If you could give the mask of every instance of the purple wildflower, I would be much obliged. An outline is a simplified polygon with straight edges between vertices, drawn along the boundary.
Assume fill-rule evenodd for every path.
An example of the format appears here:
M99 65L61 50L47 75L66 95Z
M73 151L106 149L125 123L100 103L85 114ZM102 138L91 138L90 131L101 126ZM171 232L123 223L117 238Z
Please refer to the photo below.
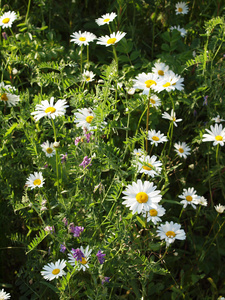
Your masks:
M55 232L55 230L54 226L46 226L44 230L50 232L51 234Z
M86 141L88 144L90 142L90 140L92 133L87 133L86 135L85 133Z
M102 250L99 250L96 255L100 264L103 264L105 260L105 255L107 254L104 254L100 251Z
M70 223L68 227L68 233L74 233L75 231L74 223Z
M2 32L2 36L6 41L8 38L8 36L6 32Z
M83 160L83 162L78 166L83 166L83 168L85 168L92 165L90 162L91 162L91 158L88 158L88 156L85 156Z
M78 261L82 261L82 257L83 259L85 257L83 252L78 248L76 249L72 248L72 254L74 258Z
M66 217L64 217L62 221L63 221L64 225L67 226L68 225L68 221Z
M46 164L45 163L44 168L48 168L48 164Z
M60 247L60 252L64 253L66 249L66 248L65 244L61 244Z
M64 154L61 154L61 162L62 164L66 162L68 156L66 152L65 156Z
M75 140L75 145L77 146L81 140L81 137L79 136L80 137L76 137Z
M111 277L104 277L104 278L101 283L102 283L102 286L105 282L109 282L110 278Z
M203 105L207 105L206 106L208 105L208 97L210 96L206 95L204 98Z
M85 227L77 226L74 228L74 230L73 234L74 232L73 236L76 237L80 237L80 234L83 232L84 228Z

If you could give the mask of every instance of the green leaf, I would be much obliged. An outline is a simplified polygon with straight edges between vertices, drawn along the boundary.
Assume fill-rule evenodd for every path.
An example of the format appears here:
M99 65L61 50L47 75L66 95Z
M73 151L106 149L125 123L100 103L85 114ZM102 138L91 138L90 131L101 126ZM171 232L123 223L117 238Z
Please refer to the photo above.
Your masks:
M137 221L144 227L146 227L145 222L138 216L136 216Z

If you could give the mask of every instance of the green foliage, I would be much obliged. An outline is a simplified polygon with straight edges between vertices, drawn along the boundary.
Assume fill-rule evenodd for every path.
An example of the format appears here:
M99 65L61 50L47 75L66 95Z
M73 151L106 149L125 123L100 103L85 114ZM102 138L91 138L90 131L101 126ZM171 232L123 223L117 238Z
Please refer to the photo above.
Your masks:
M10 0L2 3L1 14L10 10L16 12L17 18L10 28L3 28L0 47L1 64L0 109L0 161L1 257L2 261L0 274L1 288L8 289L13 299L132 299L217 299L221 295L225 296L223 259L225 254L224 230L224 217L215 210L216 204L224 205L225 193L224 146L202 141L206 130L215 125L214 119L218 115L225 120L224 87L225 70L224 5L221 1L188 2L188 15L176 14L175 9L178 1L124 1L44 1L38 0L23 2ZM161 222L148 221L145 213L133 213L131 207L125 203L125 190L139 180L152 183L161 196L160 204L165 210L165 215L159 216L163 225L166 221L180 224L186 235L185 240L176 239L169 247L157 232ZM142 73L151 73L154 66L159 62L164 63L183 81L184 89L175 88L170 91L142 93L143 88L132 90L135 78ZM116 31L127 32L125 37L109 47L99 45L95 41L81 47L70 41L72 32L91 32L98 36L104 36ZM54 111L36 122L32 114L40 103L54 98L54 102L65 99L68 107L53 119ZM41 273L43 266L66 259L65 274L50 281L44 279ZM180 197L184 190L193 187L198 195L205 198L209 204L182 205ZM75 261L75 266L68 262L68 255L81 246L92 250L86 262ZM116 18L107 25L98 26L95 20L107 12L116 12ZM147 130L159 131L167 138L166 142L153 145ZM177 142L186 142L190 148L190 154L185 158L173 148ZM27 179L36 172L42 172L44 186L33 185ZM172 121L161 117L164 112L170 113L172 109L176 112L177 127ZM148 155L160 161L161 171L145 160ZM79 114L84 108L87 113L83 118L86 128L79 127ZM186 29L187 34L183 37L179 31L170 28L176 25ZM105 255L102 265L96 255L100 249ZM76 225L85 229L78 235L73 231ZM153 93L159 97L160 106L154 105ZM10 107L8 98L13 95L16 103ZM137 191L133 191L133 201L138 206ZM91 73L84 76L84 70L94 72L94 77ZM223 133L216 132L218 140ZM154 212L154 205L147 210ZM50 149L45 148L48 140ZM161 174L151 175L153 171Z

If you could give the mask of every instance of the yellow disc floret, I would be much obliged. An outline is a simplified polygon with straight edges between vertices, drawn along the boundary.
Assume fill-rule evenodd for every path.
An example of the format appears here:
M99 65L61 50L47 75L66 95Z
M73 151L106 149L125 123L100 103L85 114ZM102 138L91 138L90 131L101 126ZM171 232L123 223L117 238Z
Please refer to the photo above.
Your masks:
M159 137L155 136L154 137L153 135L152 140L157 141L159 141Z
M147 80L146 82L145 80L146 88L150 88L153 84L157 85L157 83L153 80Z
M2 23L6 24L9 23L10 19L11 18L6 18L2 20Z
M219 135L218 135L214 138L218 141L223 141L223 137Z
M86 118L86 122L89 123L91 123L94 117L92 116L87 116Z
M8 98L6 94L4 93L2 94L1 95L1 100L4 101L8 101Z
M53 113L57 110L53 107L48 107L45 111L45 113Z
M79 40L83 42L87 40L86 39L85 37L80 37Z
M47 153L50 154L54 151L53 150L52 148L48 147L46 150Z
M41 180L39 179L35 179L33 182L34 185L40 185L41 184Z
M166 234L166 236L170 238L174 238L176 235L174 231L167 231Z
M110 38L109 40L108 38L107 44L114 44L115 43L117 39L115 38Z
M139 192L136 196L136 198L137 202L142 203L146 203L148 200L148 195L144 192Z
M156 209L151 209L149 212L150 216L157 216L158 213Z
M57 268L53 270L52 273L54 275L56 275L60 273L60 269Z
M193 197L189 195L187 196L186 197L186 201L191 202L193 198L191 198Z

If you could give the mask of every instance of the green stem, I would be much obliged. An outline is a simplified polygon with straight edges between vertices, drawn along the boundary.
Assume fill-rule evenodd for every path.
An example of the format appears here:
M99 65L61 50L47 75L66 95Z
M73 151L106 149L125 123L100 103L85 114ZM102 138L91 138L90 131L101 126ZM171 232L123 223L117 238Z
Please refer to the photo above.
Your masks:
M89 45L87 45L87 70L89 70Z
M30 9L31 0L29 0L28 4L27 11L25 19L25 23L27 23L27 21Z
M219 144L217 144L216 153L216 162L219 166Z
M59 176L58 161L58 150L59 149L55 148L56 152L56 169L57 183L57 187L59 193ZM55 125L54 120L51 118L53 130L54 132L54 139L56 143L57 141L57 135Z
M80 65L81 75L83 72L82 73L82 68L83 60L82 62L83 58L82 55L83 49L83 45L81 45L80 54Z
M116 64L117 72L118 74L118 59L116 51L115 45L112 45L113 49L114 56Z

